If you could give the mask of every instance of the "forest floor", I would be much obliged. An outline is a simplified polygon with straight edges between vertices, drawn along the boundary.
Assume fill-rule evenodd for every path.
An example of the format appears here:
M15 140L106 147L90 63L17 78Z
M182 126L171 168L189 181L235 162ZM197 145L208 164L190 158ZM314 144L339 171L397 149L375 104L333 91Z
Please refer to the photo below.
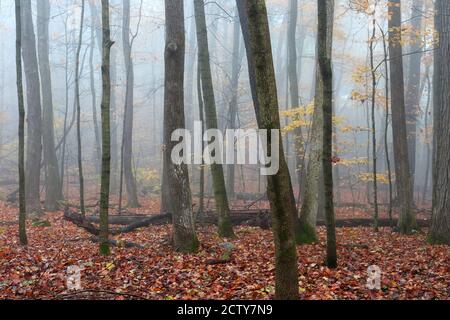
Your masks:
M112 248L111 257L101 257L98 253L98 245L90 241L90 235L64 219L62 212L48 213L45 218L52 224L46 227L37 227L29 223L27 229L29 244L25 249L18 244L17 225L3 222L8 221L17 221L17 210L0 201L0 254L0 299L166 299L272 299L274 292L274 254L272 233L268 231L243 226L236 229L237 238L233 240L234 250L229 263L213 265L209 261L223 257L223 240L217 237L215 227L199 227L198 233L202 246L197 254L185 255L172 252L169 242L170 226L156 226L143 229L114 239L131 241L143 245L144 249ZM325 229L319 228L320 242L314 245L298 246L300 299L450 299L450 251L448 246L431 246L426 243L426 229L411 236L402 236L385 227L375 234L371 228L356 227L352 228L337 228L339 266L335 271L324 267ZM82 290L70 293L66 288L67 268L74 265L82 267L81 280ZM370 265L377 265L381 270L381 290L369 290L366 285L368 277L367 270Z

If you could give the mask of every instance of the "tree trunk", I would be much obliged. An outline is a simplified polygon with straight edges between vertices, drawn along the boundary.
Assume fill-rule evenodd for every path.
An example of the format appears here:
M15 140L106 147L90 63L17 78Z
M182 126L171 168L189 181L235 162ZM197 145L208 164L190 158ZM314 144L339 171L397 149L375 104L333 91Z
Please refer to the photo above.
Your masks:
M333 79L332 60L331 56L327 51L327 43L333 39L328 39L331 33L328 32L329 26L329 16L334 14L334 0L318 0L318 59L320 72L322 80L322 95L323 99L322 103L323 115L324 119L323 124L323 152L322 161L324 180L325 206L325 214L327 234L327 253L326 262L328 267L333 268L337 268L337 261L334 206L332 158L333 150L332 146L333 124L333 110L332 106L333 102Z
M213 85L212 80L208 42L204 3L204 0L194 0L195 15L197 31L199 62L201 74L206 123L206 129L218 129L218 125L216 109L216 105ZM223 165L215 163L211 165L211 171L213 183L214 194L219 220L219 236L226 238L234 237L233 229L229 219L229 206L225 182Z
M58 161L56 156L54 130L53 103L52 86L49 55L49 31L50 9L50 4L49 0L42 0L37 3L37 22L38 44L38 50L40 77L42 81L43 124L43 151L45 174L45 208L50 211L55 211L58 207L58 201L63 199L61 192Z
M101 182L100 207L100 253L103 255L109 255L110 251L109 247L108 234L109 225L108 225L111 169L111 130L110 119L111 97L110 57L111 49L113 43L110 38L110 23L109 0L102 0L102 59L102 87L103 89L101 107L102 129L102 159Z
M27 245L26 224L26 207L25 184L25 139L24 135L25 119L24 94L23 90L22 69L22 60L21 56L22 46L22 25L21 4L21 0L15 0L15 10L16 32L16 67L17 85L18 105L19 119L18 134L19 142L18 159L19 181L19 240L21 245Z
M134 108L134 67L132 57L132 43L130 40L130 0L123 0L123 26L122 31L123 49L126 77L126 89L124 113L122 145L121 156L124 176L126 185L128 202L127 207L136 208L140 206L138 201L136 180L134 175L132 162L133 152L133 130Z
M42 150L42 126L41 103L40 82L39 73L36 50L36 42L33 23L31 0L23 0L22 3L22 52L26 82L26 90L28 114L27 119L27 137L26 160L26 183L27 213L33 215L41 213L40 196L40 174Z
M412 4L411 17L412 15L411 22L412 30L410 31L413 35L412 43L409 50L414 53L409 57L408 80L406 92L406 114L409 160L411 172L411 184L412 190L414 190L416 165L417 118L420 112L420 106L421 94L420 89L422 50L423 50L422 39L422 14L424 10L423 0L414 0Z
M320 208L319 203L324 199L323 194L324 190L323 183L323 170L322 166L323 142L323 111L322 107L323 99L323 82L319 68L316 68L316 72L314 110L311 138L311 147L306 180L304 199L300 213L300 218L297 227L296 237L297 243L304 244L313 243L317 241L316 226L317 218ZM327 43L326 45L327 55L331 57L332 51L332 42L334 19L334 6L328 6L327 25ZM316 64L319 62L316 59Z
M199 244L195 231L191 191L190 187L188 167L185 163L177 164L172 161L171 156L173 148L178 144L178 141L172 141L172 134L176 129L185 128L184 99L185 36L184 15L184 8L182 0L165 0L166 27L165 66L164 131L164 139L165 143L164 156L164 165L167 169L167 179L171 202L173 226L173 238L174 250L182 252L197 252Z
M439 45L435 52L435 65L437 68L437 76L434 83L436 92L439 98L434 101L435 115L434 121L435 139L434 159L435 175L435 179L433 183L433 197L432 222L429 234L429 242L437 244L450 244L450 176L448 167L450 162L450 98L448 94L450 91L450 73L447 59L450 55L450 38L448 32L450 25L450 2L442 0L437 0L435 4L437 16L436 25L436 29L440 36Z
M244 52L241 49L241 32L240 27L239 18L240 17L236 16L233 25L234 32L233 33L233 54L232 61L231 86L231 100L229 105L228 124L228 129L237 129L238 103L239 76L242 59L241 52ZM235 165L233 164L227 166L227 188L228 194L230 198L235 198Z
M391 0L389 7L389 42L390 64L391 95L393 130L394 150L395 165L397 192L401 205L401 211L399 219L399 228L401 233L409 234L415 226L415 218L412 209L412 190L408 149L405 108L403 67L403 63L401 37L401 0Z
M95 43L96 37L96 29L98 26L96 22L98 18L95 14L95 10L92 9L92 6L94 6L93 1L89 1L91 5L91 17L90 48L89 59L90 75L89 73L90 81L90 86L92 106L92 111L94 128L95 144L95 151L96 159L98 163L94 164L97 170L100 166L101 160L101 140L97 114L97 98L95 82L94 56ZM100 47L99 48L101 52L101 46L99 42Z
M236 0L238 7L243 35L246 45L250 80L259 129L280 129L280 123L277 92L267 12L264 0ZM285 157L282 143L280 143L279 153L280 167L278 173L272 176L268 176L268 186L267 191L270 204L275 245L275 261L276 299L298 299L299 295L298 286L297 255L295 240L294 218L296 213L296 205L289 171ZM266 148L271 149L271 140Z
M76 56L75 73L75 97L77 113L77 147L78 151L77 156L78 165L79 183L80 207L81 212L84 216L86 212L85 210L84 189L83 161L82 156L81 126L81 113L80 90L80 56L83 39L84 20L85 4L85 0L82 0L79 36L79 40L77 48Z

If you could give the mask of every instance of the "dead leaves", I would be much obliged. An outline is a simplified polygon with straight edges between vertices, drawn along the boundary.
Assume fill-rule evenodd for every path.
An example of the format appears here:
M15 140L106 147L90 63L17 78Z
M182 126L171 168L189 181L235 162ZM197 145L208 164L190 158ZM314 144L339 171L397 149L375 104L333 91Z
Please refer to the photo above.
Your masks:
M62 213L54 213L46 217L52 224L44 229L28 225L30 244L28 248L18 246L16 225L6 226L0 236L0 299L30 299L35 298L58 299L158 299L163 300L186 299L271 299L274 295L274 266L273 239L270 231L246 227L237 228L238 239L226 244L217 237L215 227L200 228L199 235L202 245L200 252L194 255L184 255L173 252L166 240L171 226L151 227L125 236L123 240L146 244L144 249L114 248L111 257L100 257L97 253L97 245L91 242L84 231L61 219ZM299 265L299 294L302 299L448 299L450 293L449 248L444 246L428 246L423 233L408 237L393 233L387 228L376 234L369 228L338 228L338 244L339 268L333 271L323 266L325 242L325 232L321 227L319 234L321 240L318 244L298 247ZM76 296L66 288L67 268L74 265L81 267L81 278L82 290ZM377 265L381 270L381 290L370 290L366 287L367 279L367 267ZM15 213L0 207L0 220L15 219ZM226 264L208 265L208 261L232 257Z

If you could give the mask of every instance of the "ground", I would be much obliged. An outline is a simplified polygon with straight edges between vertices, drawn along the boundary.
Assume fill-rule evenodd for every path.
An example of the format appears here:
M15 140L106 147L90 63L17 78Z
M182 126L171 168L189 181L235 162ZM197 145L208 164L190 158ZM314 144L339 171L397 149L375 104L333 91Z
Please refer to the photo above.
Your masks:
M0 299L216 299L272 299L274 291L274 264L273 239L271 233L257 228L241 227L236 229L237 239L232 241L235 248L230 261L226 264L210 265L211 260L223 258L224 252L223 240L218 238L214 227L199 227L199 237L202 244L199 254L193 255L174 254L169 244L170 225L146 228L116 239L132 241L144 245L144 249L113 248L111 257L99 257L97 244L93 243L87 233L64 220L62 212L48 213L46 217L51 223L50 227L27 226L29 245L26 249L18 244L17 225L0 224ZM369 228L341 228L337 230L339 266L335 271L323 266L325 247L325 230L321 228L319 232L320 244L298 247L300 284L300 299L449 299L450 291L449 246L431 246L426 243L426 229L411 236L402 236L385 227L376 234ZM66 287L67 268L74 265L82 266L81 279L82 290L78 292L69 292ZM367 270L370 265L377 265L381 270L381 290L369 290L366 285L368 277ZM0 221L16 221L16 209L0 202Z

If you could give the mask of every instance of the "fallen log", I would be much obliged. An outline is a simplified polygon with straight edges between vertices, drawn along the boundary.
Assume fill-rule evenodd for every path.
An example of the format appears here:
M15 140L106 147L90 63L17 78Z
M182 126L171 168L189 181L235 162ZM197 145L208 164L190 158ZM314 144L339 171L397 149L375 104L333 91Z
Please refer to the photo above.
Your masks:
M172 215L168 213L163 214L146 216L109 216L110 224L120 224L125 226L118 228L110 229L110 235L116 235L129 233L141 228L158 225L163 225L171 222ZM245 211L232 211L230 214L231 223L235 226L243 226L258 227L264 229L270 229L271 225L271 218L269 210L249 210ZM80 214L66 209L64 214L64 218L69 221L84 229L95 236L99 236L99 229L93 224L99 222L99 216L84 217ZM349 219L336 219L336 227L369 227L373 226L373 219L367 218L353 218ZM214 212L209 212L202 215L196 216L197 224L217 225L218 219ZM390 221L389 219L379 219L378 222L379 227L389 227L397 225L397 220ZM429 220L422 220L417 220L417 224L419 228L429 227ZM317 226L325 226L325 221L318 221Z

